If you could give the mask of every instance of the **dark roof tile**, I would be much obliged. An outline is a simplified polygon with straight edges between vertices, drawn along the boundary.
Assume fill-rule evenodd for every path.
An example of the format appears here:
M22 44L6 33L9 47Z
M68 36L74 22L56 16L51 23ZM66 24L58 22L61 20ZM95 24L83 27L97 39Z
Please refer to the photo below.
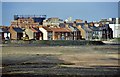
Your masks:
M20 28L12 28L18 33L22 33L24 31Z

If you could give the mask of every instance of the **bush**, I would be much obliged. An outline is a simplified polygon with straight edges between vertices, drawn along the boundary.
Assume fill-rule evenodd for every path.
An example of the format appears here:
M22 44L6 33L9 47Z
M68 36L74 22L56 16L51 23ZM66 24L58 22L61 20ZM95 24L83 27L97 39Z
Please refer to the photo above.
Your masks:
M31 40L27 41L19 40L13 40L9 43L19 45L28 45L29 44L33 46L35 45L36 47L36 45L45 46L74 46L87 45L103 45L103 42L99 41L94 41L80 40Z

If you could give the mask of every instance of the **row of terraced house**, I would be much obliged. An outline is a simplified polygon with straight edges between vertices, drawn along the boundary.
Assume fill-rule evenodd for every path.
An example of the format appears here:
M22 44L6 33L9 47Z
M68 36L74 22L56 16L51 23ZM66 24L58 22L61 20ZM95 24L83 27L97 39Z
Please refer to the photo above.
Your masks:
M104 19L99 22L89 22L78 19L77 19L74 21L71 20L71 18L68 18L68 19L64 21L56 17L54 17L46 19L46 15L35 16L35 15L32 16L28 15L30 16L24 15L26 16L20 15L15 15L14 18L14 20L12 20L10 26L1 26L0 31L0 36L2 36L2 39L5 40L38 40L102 40L113 39L115 32L113 29L113 26L115 25L109 25L111 24L115 24L115 20L114 19L114 23L112 19L109 21ZM118 28L120 27L118 24ZM119 36L120 34L116 34ZM118 31L120 30L119 28Z

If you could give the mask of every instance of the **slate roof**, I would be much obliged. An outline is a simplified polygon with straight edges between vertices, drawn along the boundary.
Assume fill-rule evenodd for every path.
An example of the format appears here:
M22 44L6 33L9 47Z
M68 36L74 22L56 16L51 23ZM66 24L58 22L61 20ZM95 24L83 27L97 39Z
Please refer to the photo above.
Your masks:
M18 33L23 33L23 30L20 28L12 28Z
M73 23L65 23L68 24L69 26L73 26Z
M92 29L94 31L99 31L100 30L99 27L93 26L88 28Z
M32 31L35 32L41 32L39 29L35 28L31 28Z
M63 27L61 28L65 27L65 23L61 23L60 22L59 27Z
M85 26L85 23L76 23L76 26L79 26L80 24L81 28L82 28L86 31L90 31L89 32L93 30L91 29L90 28ZM68 24L70 29L73 31L75 31L79 29L73 26L74 23L65 23ZM61 23L60 26L61 26L65 25ZM88 25L89 25L89 24L88 23Z
M99 26L99 28L108 30L110 28L109 25L110 24L106 24L102 26Z
M76 26L80 26L78 25L84 26L86 24L82 23L76 23Z
M41 32L39 29L35 28L34 28L37 32Z
M109 28L109 24L105 24L104 26L107 30Z
M2 28L2 31L6 33L10 33L9 32L8 28Z
M73 26L69 26L69 28L73 31L79 31L79 29Z
M69 27L71 31L75 31L75 29L71 26L69 26Z
M85 31L90 32L93 30L88 27L86 27L85 25L81 27L85 30Z
M84 27L84 30L89 32L93 31L89 28L87 27Z

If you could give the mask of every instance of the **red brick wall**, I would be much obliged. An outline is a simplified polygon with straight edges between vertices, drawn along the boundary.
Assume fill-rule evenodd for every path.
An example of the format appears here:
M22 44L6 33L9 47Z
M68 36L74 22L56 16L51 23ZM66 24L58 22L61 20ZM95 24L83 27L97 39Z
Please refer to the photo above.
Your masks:
M13 40L17 39L17 32L12 29L14 28L10 28L9 30L11 34L11 39L15 39Z

